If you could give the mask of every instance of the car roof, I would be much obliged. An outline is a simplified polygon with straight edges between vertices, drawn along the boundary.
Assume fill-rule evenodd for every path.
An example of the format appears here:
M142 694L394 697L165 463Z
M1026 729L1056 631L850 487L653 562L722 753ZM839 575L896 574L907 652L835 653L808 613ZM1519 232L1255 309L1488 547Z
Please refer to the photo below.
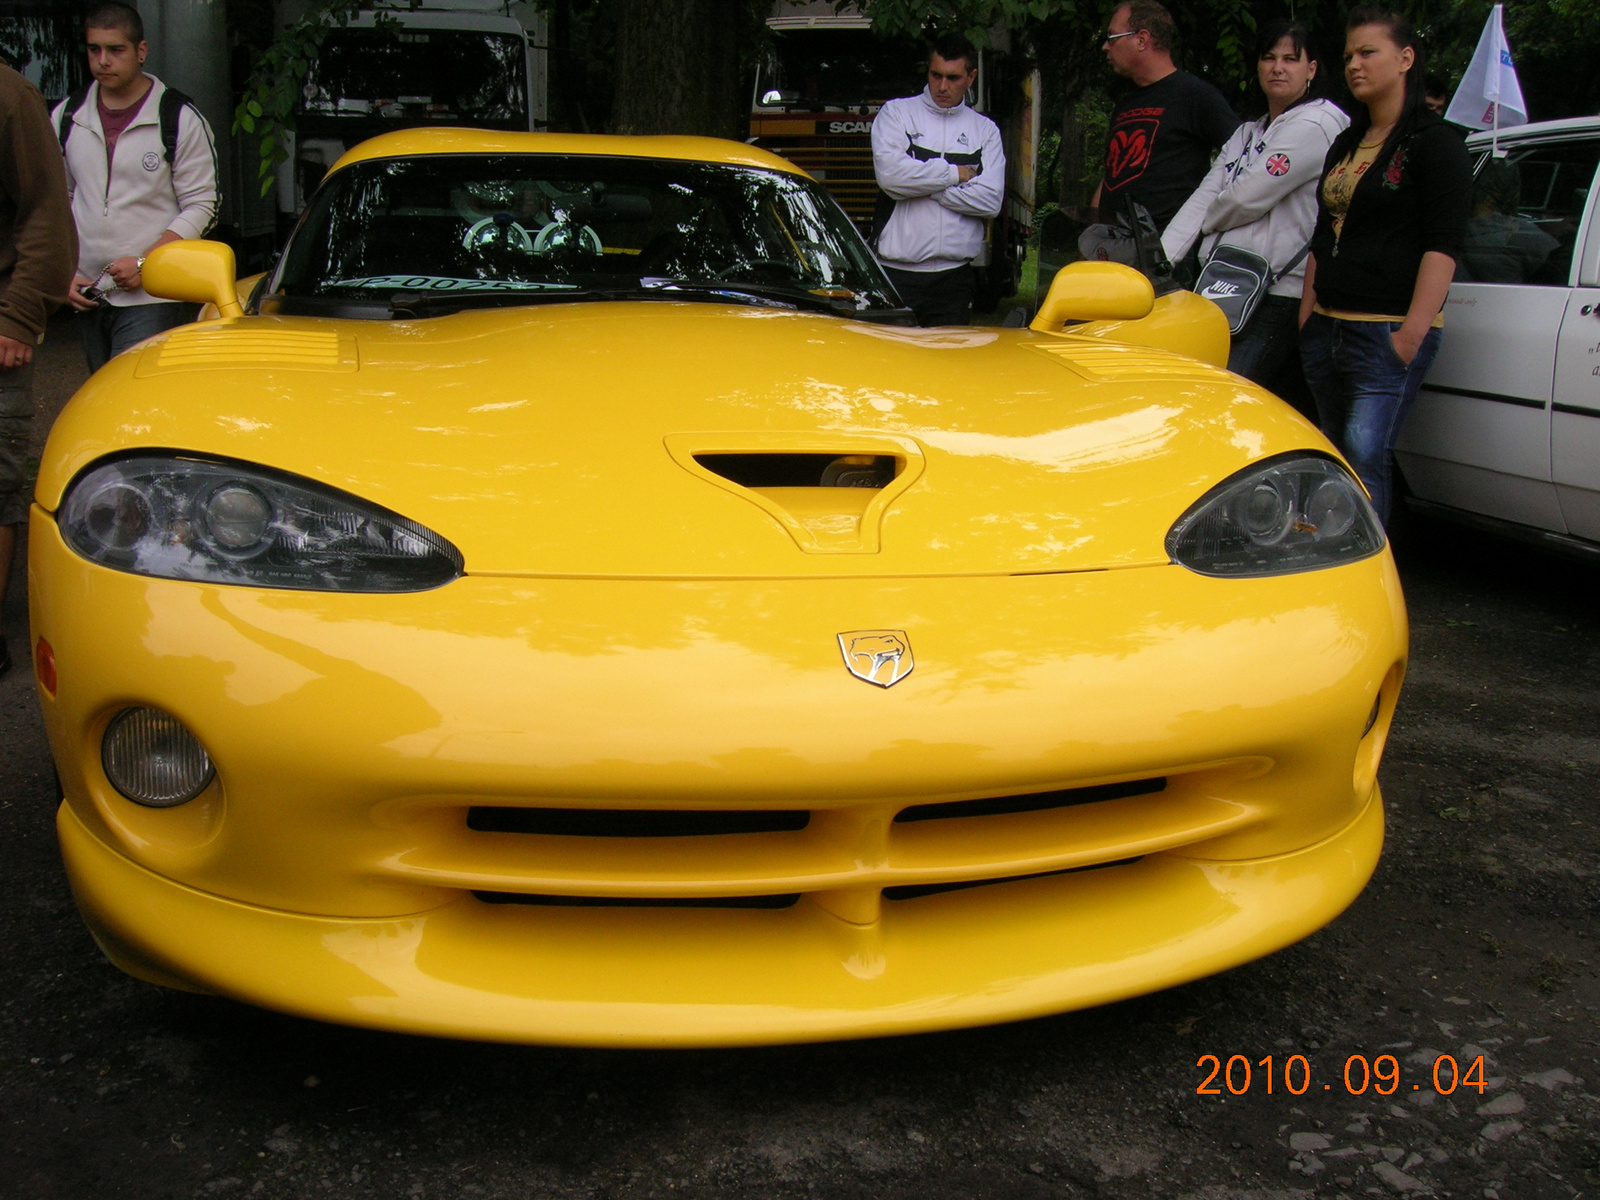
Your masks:
M776 154L742 143L717 138L680 136L620 136L587 134L506 132L469 129L408 129L379 135L350 149L330 168L330 174L354 163L373 159L462 154L520 154L608 156L690 161L760 168L808 177L803 170Z
M1502 143L1577 137L1581 138L1600 137L1600 116L1584 116L1519 125L1500 129L1497 139ZM1496 138L1491 130L1473 132L1467 139L1468 147L1474 151L1489 147Z

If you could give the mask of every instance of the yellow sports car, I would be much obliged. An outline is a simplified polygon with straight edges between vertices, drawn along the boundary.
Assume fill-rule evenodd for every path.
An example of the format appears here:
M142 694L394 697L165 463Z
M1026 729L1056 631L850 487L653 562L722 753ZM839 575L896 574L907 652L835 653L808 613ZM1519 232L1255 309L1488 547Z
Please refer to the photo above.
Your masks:
M57 822L66 866L86 921L109 958L138 978L347 1024L471 1038L620 1046L714 1045L840 1038L964 1026L1096 1005L1224 970L1305 937L1348 906L1373 871L1384 829L1376 772L1406 661L1406 615L1386 541L1358 485L1321 437L1281 402L1220 368L1228 332L1215 306L1110 264L1065 269L1031 329L917 329L835 202L785 160L731 142L430 131L380 136L335 165L273 271L244 296L225 246L180 241L149 255L144 278L155 293L214 305L215 314L117 357L75 396L50 434L31 515L30 594L36 681L65 796Z

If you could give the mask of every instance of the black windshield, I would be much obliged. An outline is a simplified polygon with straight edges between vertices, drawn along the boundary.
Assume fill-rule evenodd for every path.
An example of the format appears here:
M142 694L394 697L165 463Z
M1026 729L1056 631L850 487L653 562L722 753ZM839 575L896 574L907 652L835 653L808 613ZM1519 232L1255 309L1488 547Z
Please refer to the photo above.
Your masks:
M783 172L707 163L616 157L524 154L516 155L434 155L360 162L333 174L317 192L270 288L277 297L324 298L418 310L417 297L472 297L475 301L511 303L614 296L629 293L704 299L737 293L751 300L851 312L895 308L898 302L871 253L829 194L809 180Z

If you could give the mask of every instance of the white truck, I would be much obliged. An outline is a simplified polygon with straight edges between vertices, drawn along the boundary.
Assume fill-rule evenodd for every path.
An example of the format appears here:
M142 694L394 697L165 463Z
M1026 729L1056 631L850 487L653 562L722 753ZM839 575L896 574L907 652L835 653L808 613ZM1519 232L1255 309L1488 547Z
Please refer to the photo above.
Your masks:
M511 0L403 0L397 3L374 3L355 14L347 25L330 29L304 83L287 161L279 168L277 192L280 219L293 219L330 166L350 147L377 134L401 128L439 125L529 131L547 126L548 23L533 3ZM276 14L281 25L296 19L303 4L281 0Z

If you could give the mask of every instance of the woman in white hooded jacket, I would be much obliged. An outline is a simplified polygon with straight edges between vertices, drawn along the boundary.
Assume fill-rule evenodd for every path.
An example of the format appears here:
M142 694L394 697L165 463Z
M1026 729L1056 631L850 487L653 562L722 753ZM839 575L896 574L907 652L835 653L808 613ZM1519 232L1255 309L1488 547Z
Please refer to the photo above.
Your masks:
M1305 25L1281 18L1264 24L1257 41L1258 81L1267 109L1262 116L1242 124L1220 151L1214 165L1165 230L1161 241L1167 257L1178 262L1198 243L1202 265L1220 243L1258 253L1280 277L1272 286L1248 326L1233 337L1228 369L1265 385L1277 374L1297 337L1298 308L1304 285L1305 255L1317 217L1316 193L1328 148L1350 120L1333 102L1314 96L1317 71Z

